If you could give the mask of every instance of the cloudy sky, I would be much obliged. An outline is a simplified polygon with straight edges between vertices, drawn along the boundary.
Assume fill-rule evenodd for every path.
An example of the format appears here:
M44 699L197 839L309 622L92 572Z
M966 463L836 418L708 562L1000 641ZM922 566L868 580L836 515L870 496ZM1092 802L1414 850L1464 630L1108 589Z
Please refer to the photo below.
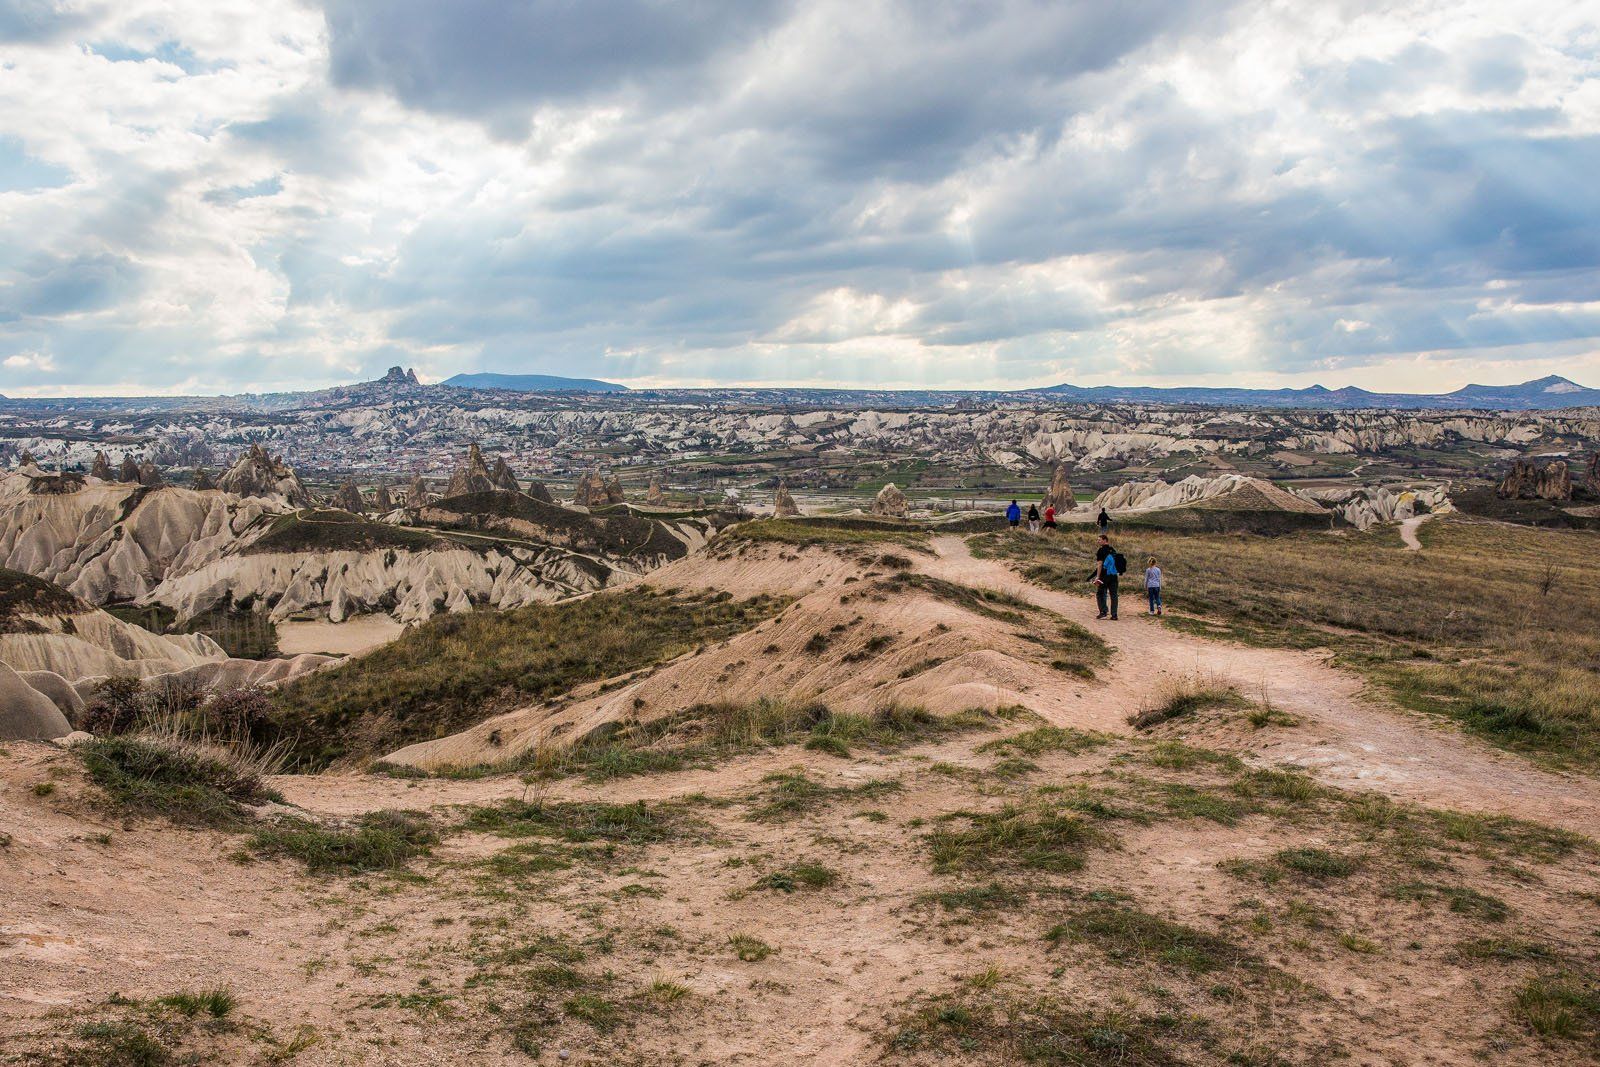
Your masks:
M578 374L642 385L751 383L1009 387L1049 384L1347 385L1429 391L1559 373L1600 386L1600 29L1593 5L1556 0L1433 3L937 0L0 0L0 394L218 392L323 386L414 365L426 381L473 369Z

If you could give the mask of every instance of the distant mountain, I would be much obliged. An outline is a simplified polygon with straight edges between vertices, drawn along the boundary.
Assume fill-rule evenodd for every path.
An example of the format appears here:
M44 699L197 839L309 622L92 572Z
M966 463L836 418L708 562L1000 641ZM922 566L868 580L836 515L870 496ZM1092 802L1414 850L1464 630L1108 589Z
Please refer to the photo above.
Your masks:
M1169 388L1059 385L1029 392L1074 400L1167 403L1283 408L1361 409L1366 408L1531 410L1600 405L1600 392L1554 375L1516 385L1500 386L1470 385L1446 394L1377 393L1354 387L1331 390L1319 385L1301 389L1262 389L1189 387Z
M526 392L571 391L594 392L627 392L628 388L622 385L598 380L535 374L505 374L485 372L481 373L457 374L440 383L445 386L469 389L494 389Z

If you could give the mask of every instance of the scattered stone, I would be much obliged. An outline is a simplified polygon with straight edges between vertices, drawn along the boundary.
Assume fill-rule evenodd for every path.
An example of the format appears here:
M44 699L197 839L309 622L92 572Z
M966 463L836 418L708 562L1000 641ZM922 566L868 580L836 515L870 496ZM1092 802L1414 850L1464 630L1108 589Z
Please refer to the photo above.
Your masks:
M774 495L774 506L773 515L780 518L795 517L800 514L797 504L788 490L785 482L780 479Z
M897 518L907 518L909 503L906 497L891 481L879 491L872 504L871 513L875 515Z
M1569 466L1564 460L1557 460L1540 466L1531 460L1519 459L1514 461L1509 472L1496 489L1497 495L1504 499L1538 499L1552 501L1569 501L1572 497L1572 487Z

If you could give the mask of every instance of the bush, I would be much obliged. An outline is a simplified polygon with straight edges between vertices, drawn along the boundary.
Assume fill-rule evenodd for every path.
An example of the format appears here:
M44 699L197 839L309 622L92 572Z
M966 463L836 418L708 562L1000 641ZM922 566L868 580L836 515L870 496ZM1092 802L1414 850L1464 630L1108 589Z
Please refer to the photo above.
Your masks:
M351 826L327 826L298 818L286 818L251 835L249 847L258 854L268 856L288 856L302 861L311 871L321 873L353 873L400 868L414 856L425 854L439 836L424 818L413 813L398 811L380 811L364 815Z
M115 806L130 813L164 817L181 824L223 827L238 825L243 815L241 804L258 804L279 798L263 785L262 776L271 760L256 752L224 750L170 736L127 736L95 739L76 748L91 780L103 789Z
M106 678L95 684L80 720L80 726L84 731L103 736L113 736L132 730L144 716L143 685L137 678Z

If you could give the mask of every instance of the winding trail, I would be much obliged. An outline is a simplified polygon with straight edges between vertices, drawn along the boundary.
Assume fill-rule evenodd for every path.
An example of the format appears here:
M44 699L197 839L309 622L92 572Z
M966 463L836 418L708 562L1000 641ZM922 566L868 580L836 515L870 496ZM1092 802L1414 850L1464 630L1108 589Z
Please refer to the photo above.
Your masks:
M1452 724L1436 722L1388 704L1357 676L1332 666L1327 656L1304 651L1255 647L1187 635L1143 616L1142 590L1132 589L1123 597L1121 621L1096 621L1093 600L1025 583L1003 562L975 558L963 538L948 536L934 539L936 557L919 565L929 574L970 585L998 589L1059 614L1101 636L1116 651L1110 666L1100 671L1103 684L1087 691L1084 715L1070 725L1127 731L1126 718L1155 702L1166 683L1186 675L1214 675L1231 681L1249 698L1266 695L1274 705L1298 718L1301 727L1262 735L1268 740L1250 754L1263 763L1290 763L1311 770L1331 784L1378 791L1398 799L1467 811L1513 815L1600 837L1600 781L1548 771L1523 758L1498 751L1459 732Z
M1407 550L1414 551L1421 551L1423 547L1417 533L1420 526L1431 517L1433 513L1425 513L1405 520L1399 525L1399 534Z

